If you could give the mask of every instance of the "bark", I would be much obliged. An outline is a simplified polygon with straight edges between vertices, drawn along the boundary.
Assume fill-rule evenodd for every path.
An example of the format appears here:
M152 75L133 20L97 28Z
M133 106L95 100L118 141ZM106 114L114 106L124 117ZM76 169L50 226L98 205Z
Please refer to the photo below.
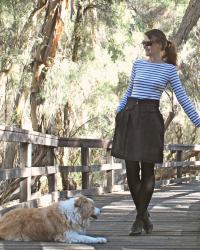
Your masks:
M38 16L42 13L47 6L48 1L47 0L43 1L39 0L38 1L37 5L31 13L23 27L21 31L21 35L19 39L19 48L22 49L23 49L24 45L26 45L28 42L30 38L30 37L29 33L33 33L33 29L34 25L32 24L36 21L34 20L38 20Z
M56 114L55 120L56 126L56 130L58 135L64 137L69 137L70 133L70 124L72 112L72 108L69 102L67 101L63 108L64 109L59 108ZM73 181L70 177L69 173L61 173L62 185L64 190L67 190L76 189L75 181ZM68 150L63 148L58 148L57 151L56 157L58 162L60 166L64 166L65 165L64 158L66 158L66 154L65 150Z
M16 156L17 146L18 144L14 142L7 142L5 145L5 149L4 158L2 164L2 168L4 169L8 169L13 168L15 156Z
M170 112L169 113L164 125L164 131L165 133L168 128L170 124L174 118L175 117L175 113L172 111Z
M79 1L76 8L76 14L74 26L73 36L72 41L72 61L77 62L79 59L79 55L80 47L84 47L83 43L82 45L81 43L83 39L84 35L84 30L86 26L90 25L91 35L90 33L90 38L96 37L95 36L95 32L94 24L96 20L96 16L95 11L96 9L100 9L103 11L108 11L104 9L106 4L103 0L100 4L98 1L92 1L87 4L83 1ZM88 24L84 22L86 15ZM91 39L92 44L94 44L94 39ZM88 38L87 36L87 40L88 42Z
M78 4L77 9L75 21L74 28L73 36L74 34L73 41L73 46L72 57L72 61L74 62L78 61L78 51L80 46L81 40L81 36L82 36L81 32L81 28L82 24L83 14L82 5L80 4Z
M68 6L68 0L49 0L48 5L46 10L46 14L44 22L42 29L43 41L37 48L32 65L33 65L33 76L31 86L31 95L30 99L31 103L31 118L33 130L38 131L38 116L37 112L38 110L38 106L44 102L44 99L39 97L39 95L43 87L46 76L48 69L52 66L56 53L58 46L64 27L64 20Z
M193 28L197 23L200 17L200 1L198 0L190 0L189 4L182 19L182 21L175 35L172 36L172 39L175 43L178 48L182 43L187 41L189 34Z
M7 89L8 77L12 68L12 62L7 62L7 66L5 62L5 64L0 72L0 108L1 106L0 113L0 123L2 124L6 124L7 118L7 105L6 107L7 101Z

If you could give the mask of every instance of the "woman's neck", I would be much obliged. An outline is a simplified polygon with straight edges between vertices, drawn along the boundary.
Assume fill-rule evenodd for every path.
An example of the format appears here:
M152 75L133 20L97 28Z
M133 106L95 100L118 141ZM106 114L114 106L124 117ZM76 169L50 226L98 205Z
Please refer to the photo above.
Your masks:
M161 56L159 55L157 56L149 56L149 57L148 61L154 63L161 63L165 62L163 61Z

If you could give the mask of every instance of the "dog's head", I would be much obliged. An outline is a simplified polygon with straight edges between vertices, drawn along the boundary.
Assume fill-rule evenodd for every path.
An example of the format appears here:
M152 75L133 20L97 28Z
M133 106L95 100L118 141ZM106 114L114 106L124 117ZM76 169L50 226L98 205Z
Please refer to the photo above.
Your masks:
M82 219L85 220L89 219L91 217L95 219L97 219L97 217L100 213L102 211L98 208L94 206L94 201L92 199L88 198L87 197L82 195L83 196L76 197L75 200L74 207L78 209L80 214L81 214Z

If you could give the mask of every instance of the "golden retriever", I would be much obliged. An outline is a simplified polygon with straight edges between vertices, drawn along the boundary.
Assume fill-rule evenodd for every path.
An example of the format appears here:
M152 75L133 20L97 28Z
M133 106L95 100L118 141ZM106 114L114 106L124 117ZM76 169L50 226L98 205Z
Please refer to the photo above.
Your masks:
M47 207L39 208L27 208L15 209L5 214L0 220L0 239L6 240L19 241L53 241L71 243L105 243L108 241L104 238L100 237L93 237L85 235L86 229L89 224L89 217L97 218L100 213L100 209L95 207L93 200L84 196L78 196L80 197L71 198L67 200L58 202L51 205Z

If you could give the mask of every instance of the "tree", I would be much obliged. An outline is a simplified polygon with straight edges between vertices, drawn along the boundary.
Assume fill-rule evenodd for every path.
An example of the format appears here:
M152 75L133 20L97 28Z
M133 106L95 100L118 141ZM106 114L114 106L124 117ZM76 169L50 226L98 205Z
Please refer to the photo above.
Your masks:
M39 96L42 90L46 76L46 74L50 67L52 66L61 37L64 27L64 20L68 6L68 0L60 0L52 1L54 0L49 0L47 5L45 18L42 29L42 33L43 39L42 43L37 46L36 50L32 64L33 75L31 85L31 94L30 98L31 104L31 118L33 130L38 131L38 127L39 123L38 118L38 113L37 109L39 105L43 104L45 100Z
M193 28L197 23L200 17L200 1L198 0L190 0L190 1L184 15L177 31L172 37L173 40L177 46L178 48L184 41L185 43L190 33Z

